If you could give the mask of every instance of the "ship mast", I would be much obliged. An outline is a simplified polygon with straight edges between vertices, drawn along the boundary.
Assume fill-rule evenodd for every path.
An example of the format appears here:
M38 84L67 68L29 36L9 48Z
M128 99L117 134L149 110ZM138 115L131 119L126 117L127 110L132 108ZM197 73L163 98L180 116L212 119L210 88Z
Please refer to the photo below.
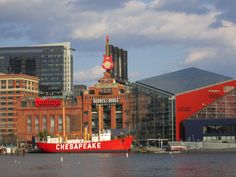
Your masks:
M66 123L65 108L65 100L63 97L62 102L62 120L63 118L62 122L63 120L62 124L63 126L62 125L63 131L63 138L65 142L66 138Z

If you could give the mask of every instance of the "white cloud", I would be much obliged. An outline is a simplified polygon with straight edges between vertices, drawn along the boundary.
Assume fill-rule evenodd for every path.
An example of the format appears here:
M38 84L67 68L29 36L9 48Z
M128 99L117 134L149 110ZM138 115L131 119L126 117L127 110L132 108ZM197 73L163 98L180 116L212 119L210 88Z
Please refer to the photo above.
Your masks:
M135 71L134 72L130 72L128 77L130 81L134 81L138 79L141 75L139 72Z
M52 40L56 38L75 41L84 40L92 40L104 37L107 33L117 38L127 46L132 46L138 44L141 46L153 44L153 41L158 42L161 40L168 44L174 44L189 45L189 43L203 45L205 42L222 45L236 49L236 25L229 21L222 20L222 26L215 28L211 27L217 20L221 12L213 8L208 8L208 13L189 13L166 10L158 10L159 6L164 3L160 0L146 1L136 0L124 1L123 5L110 9L103 10L89 9L78 9L81 1L66 0L68 1L56 0L47 1L39 0L30 1L22 0L0 0L2 4L0 15L0 20L4 20L10 24L15 23L19 24L18 29L15 33L21 33L20 29L22 28L24 34L27 38L44 42L47 40ZM7 32L1 34L9 34ZM145 37L145 42L142 41Z
M203 60L208 60L213 58L217 56L217 53L215 49L211 48L200 48L196 49L192 49L188 55L185 60L185 64L191 64L202 61Z
M92 24L86 25L80 27L76 29L71 33L73 33L71 37L73 38L84 39L96 39L102 36L106 33L106 28L107 30L106 24L102 23L96 23Z
M233 27L234 25L234 23L229 21L223 20L221 22L223 27Z
M150 45L154 41L158 42L159 40L165 41L165 44L174 44L189 45L189 43L201 45L207 43L213 43L213 45L222 45L236 49L236 25L231 22L222 21L222 25L216 28L212 28L211 25L215 23L218 17L221 13L219 10L215 10L214 8L210 9L208 13L198 14L189 14L182 12L158 11L157 5L153 7L153 3L158 5L159 1L153 1L146 3L139 1L133 0L126 3L119 8L104 12L91 11L79 12L73 15L77 17L77 20L71 22L72 26L70 34L71 38L75 40L91 40L100 38L104 38L105 34L108 33L112 36L117 36L126 46L131 45L136 45L131 41L136 41L140 45ZM143 38L146 38L145 42L143 42Z
M104 71L104 69L100 66L95 66L87 70L83 70L75 72L74 75L74 81L77 83L87 83L93 81L93 82L97 82L99 78L101 78Z
M236 24L232 21L223 19L222 15L225 11L215 8L214 2L209 3L198 0L187 1L183 4L184 0L167 1L163 0L125 0L114 3L109 1L110 5L108 8L104 2L104 10L101 4L99 9L95 7L83 9L83 7L90 7L91 1L59 0L52 0L48 1L42 0L0 0L1 9L0 14L0 39L7 38L11 39L25 38L29 41L44 43L59 41L71 41L73 45L79 45L73 47L77 48L81 51L87 49L93 52L101 51L101 46L104 41L105 34L109 34L113 40L119 42L118 47L122 47L129 51L130 48L158 45L164 46L177 45L181 48L190 52L185 59L182 58L180 62L189 65L202 62L206 60L216 58L220 61L219 56L222 57L227 64L232 65L232 61L236 56ZM85 71L79 71L75 72L75 81L80 82L98 79L97 74L102 73L101 71L96 73L99 69L95 67ZM205 10L203 11L195 11L199 8L199 3ZM178 10L183 6L187 9L190 8L190 11ZM102 41L98 46L98 41ZM177 56L172 57L177 60ZM95 5L99 2L94 1ZM180 6L173 7L177 4ZM8 30L10 29L18 29L16 30ZM131 78L133 74L129 74Z

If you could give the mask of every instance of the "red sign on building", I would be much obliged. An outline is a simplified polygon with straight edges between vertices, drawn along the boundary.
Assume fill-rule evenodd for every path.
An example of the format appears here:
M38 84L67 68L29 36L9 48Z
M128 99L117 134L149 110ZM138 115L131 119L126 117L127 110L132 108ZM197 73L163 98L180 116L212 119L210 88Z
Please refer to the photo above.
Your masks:
M53 99L45 98L47 99L37 98L35 100L35 106L38 107L59 107L61 104L61 100L59 99Z

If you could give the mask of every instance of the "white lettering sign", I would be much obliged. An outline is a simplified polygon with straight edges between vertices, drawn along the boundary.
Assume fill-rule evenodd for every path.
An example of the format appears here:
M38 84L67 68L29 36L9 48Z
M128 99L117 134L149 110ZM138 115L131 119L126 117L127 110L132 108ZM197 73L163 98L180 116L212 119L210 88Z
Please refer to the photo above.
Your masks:
M99 103L118 103L119 101L119 99L117 98L104 98L100 99L93 99L93 103L96 103L94 104Z
M87 150L97 149L101 149L101 143L99 142L95 142L91 143L79 143L63 144L56 144L56 149L57 151L64 150L75 150L77 149L84 150L88 149Z

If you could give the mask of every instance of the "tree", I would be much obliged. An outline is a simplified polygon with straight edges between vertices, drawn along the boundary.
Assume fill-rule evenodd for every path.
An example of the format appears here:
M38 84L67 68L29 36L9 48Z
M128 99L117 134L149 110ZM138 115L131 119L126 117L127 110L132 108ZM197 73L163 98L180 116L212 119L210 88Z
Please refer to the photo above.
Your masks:
M48 138L46 137L50 135L49 134L45 128L42 132L39 132L38 136L40 141L45 140Z

